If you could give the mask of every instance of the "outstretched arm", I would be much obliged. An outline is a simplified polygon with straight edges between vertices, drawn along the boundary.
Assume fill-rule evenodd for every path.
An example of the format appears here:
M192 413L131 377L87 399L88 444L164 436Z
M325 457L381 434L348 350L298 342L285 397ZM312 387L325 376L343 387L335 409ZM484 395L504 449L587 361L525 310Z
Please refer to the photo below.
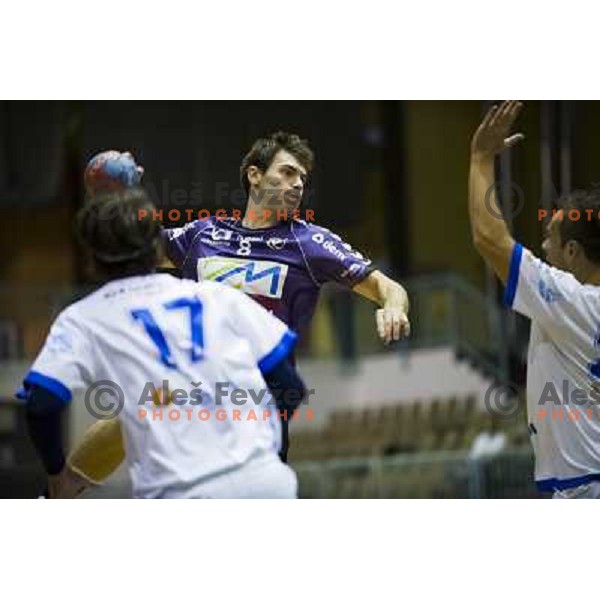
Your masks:
M523 105L519 102L508 101L490 109L473 137L471 148L471 156L469 182L469 211L473 242L476 248L486 262L495 272L502 282L506 284L514 242L505 222L500 216L502 214L497 202L495 186L494 157L505 149L519 142L524 136L519 133L509 137L510 130Z

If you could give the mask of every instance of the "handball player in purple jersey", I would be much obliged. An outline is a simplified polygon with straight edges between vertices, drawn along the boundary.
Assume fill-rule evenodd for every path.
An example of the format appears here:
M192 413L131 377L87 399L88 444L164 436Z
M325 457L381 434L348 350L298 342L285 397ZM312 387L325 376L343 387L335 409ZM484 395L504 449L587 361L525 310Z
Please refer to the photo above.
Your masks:
M307 179L312 168L313 154L306 142L295 135L279 132L268 137L257 140L241 164L241 177L248 199L245 214L241 220L212 216L208 219L191 221L182 227L163 230L166 252L171 264L181 270L184 277L226 283L244 291L299 333L303 333L313 316L321 286L329 282L336 282L377 303L376 324L380 338L387 343L409 335L408 298L403 287L374 268L371 262L332 232L313 223L292 217L293 211L299 208ZM285 210L287 218L281 216Z
M403 287L373 267L370 261L331 231L308 221L292 217L300 205L307 179L313 166L313 154L306 141L295 135L279 132L257 140L242 161L241 180L248 198L244 216L241 220L214 216L207 219L191 221L184 226L163 231L167 255L172 266L180 268L184 277L225 283L244 291L301 335L305 332L313 316L322 284L330 282L338 283L377 303L376 324L379 336L386 344L409 334L408 297ZM288 446L287 421L284 426L282 458L286 459Z

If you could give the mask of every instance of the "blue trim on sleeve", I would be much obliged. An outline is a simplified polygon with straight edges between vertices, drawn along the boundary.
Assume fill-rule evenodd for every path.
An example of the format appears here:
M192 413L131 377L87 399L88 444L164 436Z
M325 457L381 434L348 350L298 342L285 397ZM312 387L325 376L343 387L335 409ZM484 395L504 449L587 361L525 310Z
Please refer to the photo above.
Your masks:
M284 359L288 357L295 345L297 340L297 334L288 329L284 334L278 344L266 355L259 361L258 365L259 369L263 375L267 374L278 364Z
M570 489L578 487L594 481L600 481L600 473L595 473L573 478L560 480L554 478L538 481L536 483L537 488L541 491L553 491Z
M60 398L63 402L67 403L71 401L73 392L60 381L36 371L30 371L24 381L24 387L26 391L28 385L36 385L45 389ZM20 394L24 391L22 387L16 392Z
M512 307L516 293L523 250L523 246L516 242L514 245L510 263L509 272L504 297L504 302L507 307L512 308Z

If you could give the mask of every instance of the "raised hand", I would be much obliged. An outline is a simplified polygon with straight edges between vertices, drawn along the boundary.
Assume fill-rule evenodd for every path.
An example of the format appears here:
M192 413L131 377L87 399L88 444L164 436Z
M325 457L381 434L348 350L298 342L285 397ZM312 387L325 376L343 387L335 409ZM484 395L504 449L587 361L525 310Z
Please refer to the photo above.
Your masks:
M520 101L505 101L499 106L495 105L489 110L473 137L471 145L471 153L482 158L492 158L507 148L512 146L524 139L524 135L520 133L509 135L512 127L523 105Z

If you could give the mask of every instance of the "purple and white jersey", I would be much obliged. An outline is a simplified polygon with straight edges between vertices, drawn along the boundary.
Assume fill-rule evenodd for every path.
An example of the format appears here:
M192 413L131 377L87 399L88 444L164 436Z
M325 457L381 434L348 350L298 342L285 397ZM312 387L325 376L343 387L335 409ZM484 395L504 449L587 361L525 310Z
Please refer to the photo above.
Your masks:
M192 221L183 227L163 230L168 258L182 270L185 278L226 283L250 295L294 330L302 332L313 316L321 285L327 282L335 282L351 288L365 278L374 268L368 260L328 229L300 220L281 221L274 226L262 229L248 229L235 219L218 219L214 216L209 219Z

